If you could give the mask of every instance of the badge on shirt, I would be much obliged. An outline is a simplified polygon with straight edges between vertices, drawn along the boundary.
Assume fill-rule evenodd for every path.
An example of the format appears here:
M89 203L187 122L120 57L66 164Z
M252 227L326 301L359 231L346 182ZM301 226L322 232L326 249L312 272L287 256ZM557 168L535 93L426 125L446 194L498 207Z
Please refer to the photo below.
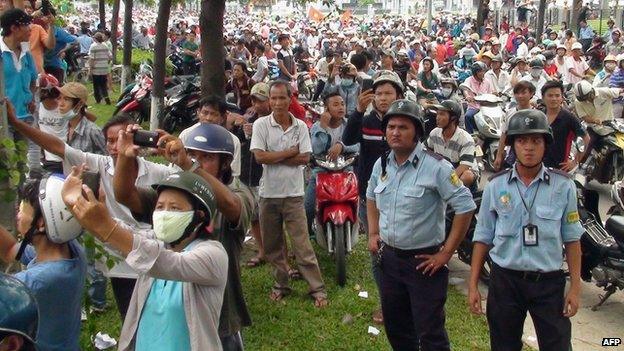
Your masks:
M451 184L452 184L455 186L459 186L461 185L461 181L458 176L455 172L454 170L452 173L451 171L450 180Z
M538 227L532 224L528 224L522 228L523 230L523 242L524 246L537 246L538 244Z
M500 195L499 199L504 208L510 208L511 206L511 198L510 194L506 191L504 191L500 193Z
M574 223L579 222L580 219L578 211L572 211L574 212L569 212L567 215L567 223L570 224Z

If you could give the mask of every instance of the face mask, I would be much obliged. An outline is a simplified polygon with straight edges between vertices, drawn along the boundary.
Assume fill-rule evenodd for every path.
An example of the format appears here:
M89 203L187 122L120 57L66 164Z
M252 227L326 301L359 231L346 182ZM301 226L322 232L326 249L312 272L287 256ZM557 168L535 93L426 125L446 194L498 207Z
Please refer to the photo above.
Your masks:
M614 63L607 63L606 65L605 63L605 67L608 71L612 71L615 70L616 66L616 64Z
M161 211L153 211L153 228L157 239L158 239L166 243L171 243L181 238L187 227L191 222L194 215L194 211L185 211L181 212L177 211Z
M451 88L442 88L440 89L441 95L442 95L446 98L449 98L451 95L453 91L453 89Z
M532 69L530 72L531 76L535 79L539 78L541 76L542 72L542 70L540 69Z
M343 86L347 87L353 85L354 81L353 79L349 78L345 79L342 79L340 83Z
M73 108L65 113L59 113L61 117L64 121L68 121L76 117L77 115L77 113Z

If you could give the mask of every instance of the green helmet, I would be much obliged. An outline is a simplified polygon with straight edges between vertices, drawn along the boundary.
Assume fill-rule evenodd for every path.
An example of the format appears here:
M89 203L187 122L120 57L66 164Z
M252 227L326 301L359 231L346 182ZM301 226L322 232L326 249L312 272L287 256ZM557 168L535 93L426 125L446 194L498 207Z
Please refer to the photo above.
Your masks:
M420 137L424 136L425 124L422 115L422 110L421 106L414 102L410 100L406 99L400 99L393 102L386 113L383 117L381 126L383 131L385 132L388 123L391 117L400 116L410 118L416 127L420 129Z
M531 134L543 134L545 137L547 145L553 142L553 134L546 115L541 111L534 109L526 109L518 111L512 115L508 123L508 126L506 142L507 145L512 145L514 141L515 136Z
M213 192L209 184L200 176L192 172L179 172L170 175L162 181L151 186L159 192L167 188L172 188L184 191L200 202L208 213L206 218L212 218L216 209L216 200Z
M448 111L450 115L450 119L453 120L458 121L461 117L463 113L463 109L461 105L457 102L453 100L445 100L440 103L440 104L432 106L438 111L443 110Z
M12 334L18 334L24 337L25 344L29 344L24 350L34 350L36 346L36 338L38 327L39 314L37 301L28 288L20 281L14 277L0 273L0 332Z
M392 71L386 70L379 70L376 75L373 82L373 91L380 85L385 83L389 83L393 85L397 91L397 94L403 94L405 88L398 74Z

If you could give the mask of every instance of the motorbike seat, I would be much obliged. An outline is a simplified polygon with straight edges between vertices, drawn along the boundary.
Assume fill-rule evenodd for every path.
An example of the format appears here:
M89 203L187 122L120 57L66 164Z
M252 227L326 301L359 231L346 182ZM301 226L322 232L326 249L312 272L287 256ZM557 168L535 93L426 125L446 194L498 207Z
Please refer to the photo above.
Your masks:
M609 234L613 236L617 243L621 248L624 248L624 216L614 215L606 220L605 228Z

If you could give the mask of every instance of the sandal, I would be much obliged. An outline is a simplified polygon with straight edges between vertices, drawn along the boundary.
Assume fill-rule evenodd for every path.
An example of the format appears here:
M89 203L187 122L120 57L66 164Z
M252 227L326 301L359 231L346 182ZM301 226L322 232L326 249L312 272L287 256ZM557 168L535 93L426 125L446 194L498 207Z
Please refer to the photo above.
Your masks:
M296 269L289 269L288 272L289 278L292 280L298 280L302 279L301 273Z
M270 294L269 296L270 300L277 302L281 301L286 295L283 291L277 289L273 289Z
M317 308L323 308L327 306L329 302L326 296L322 295L319 295L314 297L314 306Z
M262 258L257 256L249 259L246 264L247 267L252 268L258 267L264 264L265 262L264 258Z

